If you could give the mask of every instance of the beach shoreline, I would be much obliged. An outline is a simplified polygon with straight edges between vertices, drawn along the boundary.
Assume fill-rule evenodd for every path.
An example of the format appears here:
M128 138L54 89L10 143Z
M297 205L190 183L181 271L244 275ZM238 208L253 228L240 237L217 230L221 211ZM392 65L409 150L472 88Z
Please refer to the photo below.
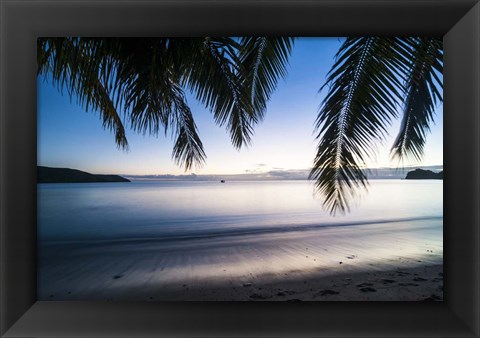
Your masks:
M426 265L428 266L399 268L387 271L375 270L326 276L322 274L299 278L287 277L282 281L268 279L268 276L251 278L252 282L233 282L205 281L199 283L187 284L183 283L157 286L122 288L106 288L90 295L87 299L80 293L67 292L61 300L140 301L154 302L163 301L443 301L443 265ZM44 300L56 300L52 297Z
M332 227L242 235L201 238L194 236L190 239L140 241L136 240L87 242L74 244L66 242L39 243L39 277L38 290L39 300L178 301L392 301L443 300L443 242L442 221L437 219L422 219L402 222L361 224L347 227Z

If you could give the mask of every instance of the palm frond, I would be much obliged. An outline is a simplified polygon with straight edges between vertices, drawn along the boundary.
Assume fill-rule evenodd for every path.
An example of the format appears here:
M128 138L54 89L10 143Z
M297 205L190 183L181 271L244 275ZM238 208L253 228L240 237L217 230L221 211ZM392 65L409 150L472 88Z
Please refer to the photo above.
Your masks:
M437 74L442 74L443 68L443 42L441 38L419 38L412 41L412 53L410 74L406 82L406 95L403 110L403 117L399 133L395 140L391 151L392 157L402 160L411 156L416 160L420 160L422 157L427 134L430 130L430 126L434 121L434 115L437 102L441 102L443 99L440 91L443 85Z
M350 209L349 204L362 189L366 189L368 182L364 168L367 160L375 155L375 143L384 139L392 119L397 117L396 105L402 98L402 83L408 68L408 39L396 38L362 37L360 38L348 38L337 53L336 60L322 89L328 86L328 92L319 111L315 126L318 140L317 151L309 177L315 180L315 191L324 195L324 205L334 215L337 211L342 213Z
M115 141L118 147L128 150L128 144L125 133L124 127L116 106L110 97L104 83L102 83L100 70L105 59L96 57L96 53L102 49L102 40L73 38L39 38L37 47L38 75L44 75L51 74L54 83L61 90L66 89L71 98L75 97L78 104L82 106L86 111L93 110L100 111L104 127L112 130L115 134Z
M173 121L172 122L176 129L175 134L176 140L172 155L178 165L183 165L187 171L194 165L199 167L205 163L206 155L204 151L192 113L186 102L183 91L178 86L174 86L174 92L172 92L172 96L174 104L174 109L175 113L172 117Z
M229 38L205 38L201 41L196 41L203 46L196 49L191 55L191 62L184 78L184 83L188 89L195 93L197 100L213 111L215 122L221 126L226 125L233 145L238 149L245 145L250 144L253 133L253 127L259 120L255 113L245 87L240 76L240 61L238 55L239 43L233 39Z
M157 135L162 129L166 134L170 128L175 141L172 156L176 163L187 171L193 166L200 167L204 164L206 157L191 110L188 106L184 93L178 82L182 75L184 59L179 57L177 47L178 43L175 39L160 38L156 39L121 39L115 57L124 61L116 66L116 73L110 82L113 83L112 87L122 103L134 130L144 134Z
M279 79L286 77L288 61L295 38L287 37L243 37L240 42L241 46L240 57L245 80L244 84L248 93L256 115L259 119L263 119L267 103L276 87Z
M87 110L98 110L102 115L104 126L116 131L116 144L127 147L122 121L117 112L121 110L133 129L140 133L157 135L163 129L166 134L170 127L178 139L173 153L176 161L189 169L193 164L200 165L204 162L205 155L183 93L183 88L192 91L198 100L212 111L216 123L227 128L234 146L238 148L251 143L254 127L263 117L268 99L276 86L278 78L285 76L287 63L292 43L291 38L209 38L54 38L38 39L38 74L51 73L55 83L61 90L66 89L70 97L74 97Z
M119 49L114 57L123 61L116 66L115 76L111 80L111 87L128 116L132 129L140 133L152 135L157 135L162 131L167 133L171 116L175 109L174 101L171 96L173 84L171 77L171 64L168 58L168 50L164 39L127 39L119 40Z

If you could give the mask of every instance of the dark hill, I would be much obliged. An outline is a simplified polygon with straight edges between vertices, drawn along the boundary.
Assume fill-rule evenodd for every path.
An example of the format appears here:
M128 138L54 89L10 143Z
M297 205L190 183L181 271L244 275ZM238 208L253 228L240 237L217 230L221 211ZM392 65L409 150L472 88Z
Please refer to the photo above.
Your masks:
M117 175L97 175L89 173L74 169L64 168L53 168L49 167L37 166L37 183L82 183L105 182L130 182L129 180Z
M404 179L442 179L443 181L443 171L436 173L432 171L428 170L416 169L416 170L408 172L406 178Z

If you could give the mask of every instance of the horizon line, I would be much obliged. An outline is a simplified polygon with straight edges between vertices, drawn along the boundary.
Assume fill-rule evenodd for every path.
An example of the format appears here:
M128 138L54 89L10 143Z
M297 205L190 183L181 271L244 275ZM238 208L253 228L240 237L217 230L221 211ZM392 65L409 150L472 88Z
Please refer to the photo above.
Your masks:
M237 179L258 179L281 180L308 180L310 169L280 169L278 170L272 170L261 172L248 172L233 174L197 174L193 173L177 174L117 174L120 176L133 179L142 180L140 179L151 180L170 180L193 179L216 180L224 178ZM404 177L406 171L418 169L434 170L443 171L443 164L438 165L420 166L412 166L396 168L388 167L365 168L368 178L399 178Z
M246 170L242 173L230 174L198 174L194 173L174 174L165 173L161 174L129 174L125 173L119 174L98 174L87 169L86 172L99 175L116 175L128 178L137 179L163 180L188 179L211 179L211 180L223 178L263 179L307 180L309 175L310 169L285 169L280 168L266 171L250 171ZM405 174L406 171L418 169L437 170L443 170L443 164L438 164L434 165L417 165L401 167L382 167L364 168L367 172L367 178L398 178ZM62 169L68 169L84 171L79 169L66 167L52 167L37 164L38 167L46 167Z

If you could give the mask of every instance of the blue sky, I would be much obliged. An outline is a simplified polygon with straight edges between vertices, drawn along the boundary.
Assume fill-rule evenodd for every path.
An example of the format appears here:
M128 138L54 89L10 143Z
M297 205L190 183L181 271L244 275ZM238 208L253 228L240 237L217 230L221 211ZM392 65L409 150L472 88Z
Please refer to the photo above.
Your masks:
M310 168L315 154L316 143L313 132L313 127L319 106L324 96L324 92L318 93L325 80L326 74L333 64L335 54L342 42L336 38L302 38L296 40L289 63L287 77L280 82L268 105L265 120L256 126L252 145L239 151L231 145L230 138L225 128L216 125L210 112L196 102L192 96L186 96L193 112L207 156L206 165L186 172L175 164L171 157L173 145L170 135L144 136L127 129L130 150L126 152L116 147L113 134L108 130L104 130L98 112L86 112L65 94L63 95L50 83L39 77L38 85L38 165L73 168L100 174L144 175L185 174L195 173L208 175L225 174L239 174L277 170L301 170ZM443 106L438 106L435 123L428 137L423 162L405 161L402 166L430 166L443 164ZM389 138L382 144L378 144L377 157L368 163L369 167L397 167L398 163L390 161L389 150L400 124L400 119L392 125Z

